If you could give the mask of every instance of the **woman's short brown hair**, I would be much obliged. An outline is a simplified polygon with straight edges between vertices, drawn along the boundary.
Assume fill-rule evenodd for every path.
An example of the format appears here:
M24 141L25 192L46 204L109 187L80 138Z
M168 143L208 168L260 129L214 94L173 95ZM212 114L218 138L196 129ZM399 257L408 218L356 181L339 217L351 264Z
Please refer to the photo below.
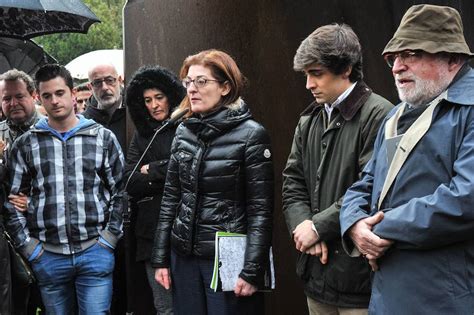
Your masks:
M215 79L223 83L226 82L230 85L230 92L226 95L222 97L220 106L226 106L236 101L240 96L245 84L245 78L241 72L233 58L228 54L219 50L211 49L209 50L202 51L194 55L188 56L184 61L180 71L180 79L184 79L187 75L190 67L193 65L201 65L210 69L211 72ZM186 96L180 105L178 111L181 109L186 108L190 109L190 102L188 97Z

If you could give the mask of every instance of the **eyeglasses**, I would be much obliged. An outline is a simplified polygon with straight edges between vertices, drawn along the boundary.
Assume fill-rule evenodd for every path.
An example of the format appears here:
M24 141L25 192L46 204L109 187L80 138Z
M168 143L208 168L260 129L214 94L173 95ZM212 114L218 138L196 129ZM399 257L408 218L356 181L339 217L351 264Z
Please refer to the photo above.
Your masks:
M422 51L412 51L408 50L403 52L395 53L390 53L385 55L384 58L388 66L391 68L393 67L396 59L399 58L400 62L401 62L406 65L412 64L422 58Z
M212 79L208 79L201 77L191 80L192 79L184 79L182 82L183 85L186 89L190 87L191 83L195 83L194 84L196 88L202 88L207 85L208 82L223 82L221 81Z
M107 86L108 85L111 86L115 84L117 80L118 79L111 76L109 76L102 79L97 79L92 81L91 84L94 88L99 88L101 87L103 82L105 82Z
M79 104L86 103L87 99L76 99L76 103Z

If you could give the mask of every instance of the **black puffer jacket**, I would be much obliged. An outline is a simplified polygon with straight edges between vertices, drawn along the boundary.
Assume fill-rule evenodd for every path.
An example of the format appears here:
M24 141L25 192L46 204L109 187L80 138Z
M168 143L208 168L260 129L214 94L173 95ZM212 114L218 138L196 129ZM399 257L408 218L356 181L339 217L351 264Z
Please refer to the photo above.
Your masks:
M263 282L263 269L268 260L268 252L271 241L273 201L273 167L268 134L262 126L253 120L245 103L240 99L235 103L203 118L192 117L185 121L178 127L173 145L159 221L156 233L151 264L156 268L170 266L170 248L180 255L192 255L209 258L214 257L214 240L216 231L227 231L247 234L247 246L241 278L257 286Z
M156 88L160 90L167 96L170 109L170 113L176 108L184 96L185 91L181 83L174 74L163 68L157 66L153 67L147 66L139 69L134 75L127 88L125 100L131 117L136 127L127 155L126 179L130 178L127 191L131 197L132 223L136 238L136 261L150 260L154 233L158 219L168 163L171 152L171 145L177 127L173 126L158 134L146 155L131 177L132 171L151 140L156 129L162 126L167 121L159 122L151 117L145 105L143 97L143 90L150 88ZM148 174L142 174L140 170L142 165L149 165Z

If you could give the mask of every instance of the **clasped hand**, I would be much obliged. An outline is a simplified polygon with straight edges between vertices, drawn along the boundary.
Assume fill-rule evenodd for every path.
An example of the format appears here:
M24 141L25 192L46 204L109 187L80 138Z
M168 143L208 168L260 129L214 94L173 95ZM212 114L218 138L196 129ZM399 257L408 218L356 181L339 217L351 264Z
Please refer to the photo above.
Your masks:
M301 252L306 254L320 257L320 261L323 265L327 263L328 249L326 243L323 241L319 241L319 237L317 233L313 230L312 225L313 224L311 220L305 220L297 226L293 232L293 237L295 244L297 250Z
M380 211L372 217L370 217L360 220L351 227L348 233L357 248L360 252L368 261L373 271L379 270L376 260L382 256L385 252L393 243L393 241L381 238L372 232L374 226L383 220L384 215L382 211Z

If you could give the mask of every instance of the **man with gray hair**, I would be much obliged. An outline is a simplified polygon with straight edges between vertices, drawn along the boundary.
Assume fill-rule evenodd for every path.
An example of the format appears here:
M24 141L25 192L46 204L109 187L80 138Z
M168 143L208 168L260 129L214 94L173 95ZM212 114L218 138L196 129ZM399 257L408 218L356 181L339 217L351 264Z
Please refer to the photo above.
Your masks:
M371 158L374 139L380 124L392 105L386 100L373 92L363 81L361 47L357 36L348 25L331 24L318 28L301 43L294 58L294 70L303 72L306 76L306 88L310 91L316 100L302 113L296 129L292 146L286 167L283 172L283 209L287 224L296 248L299 252L297 267L297 274L303 280L310 314L367 314L370 291L369 266L363 258L353 259L344 253L341 242L339 219L339 211L344 193L356 181L365 164Z
M415 5L408 9L393 37L385 47L383 55L393 74L401 103L388 114L377 136L372 159L364 170L362 178L346 192L340 216L344 247L354 256L362 254L368 259L374 271L371 300L369 310L370 314L472 314L474 307L474 125L474 72L467 62L472 55L464 37L461 17L458 11L450 7L430 5Z
M111 130L117 138L125 157L127 153L126 120L126 109L122 91L123 78L119 75L114 65L110 64L97 64L88 71L89 86L94 96L90 98L85 111L82 113L84 117L92 119L106 128ZM124 239L120 240L115 251L115 257L114 282L111 314L122 314L129 304L127 296L127 287L133 285L126 280L127 269L126 261L128 253L127 246L123 243L129 239L129 224L128 211L124 211Z
M0 156L1 160L0 165L1 172L6 174L6 167L9 162L9 155L13 142L39 120L42 116L36 112L35 101L37 96L34 81L27 73L16 69L12 69L2 74L0 78L2 90L1 97L1 106L6 119L0 123ZM6 302L12 300L11 311L6 313L22 314L27 312L28 302L30 298L30 284L20 281L20 279L13 278L11 282L11 297L0 295L0 300ZM27 201L25 195L10 195L6 199L18 206L21 204L20 210L26 209ZM3 291L10 286L0 279L3 294L9 291ZM3 217L3 207L0 211L0 233L3 229L2 225ZM9 187L5 187L7 180L5 179L2 183L2 190L7 191ZM1 276L8 282L10 276L3 272ZM0 256L8 262L5 252ZM32 305L40 301L31 301ZM33 290L33 295L35 298L35 290Z
M35 107L36 91L33 79L25 72L14 69L6 72L1 76L3 90L1 102L3 112L6 117L5 121L0 122L0 138L5 146L4 150L8 151L15 139L25 132L41 118L37 113Z
M83 114L86 118L93 119L98 123L111 130L115 135L119 141L123 152L126 153L126 109L123 103L122 90L123 79L117 72L116 68L111 64L100 64L93 67L88 73L90 90L91 88L93 95Z

